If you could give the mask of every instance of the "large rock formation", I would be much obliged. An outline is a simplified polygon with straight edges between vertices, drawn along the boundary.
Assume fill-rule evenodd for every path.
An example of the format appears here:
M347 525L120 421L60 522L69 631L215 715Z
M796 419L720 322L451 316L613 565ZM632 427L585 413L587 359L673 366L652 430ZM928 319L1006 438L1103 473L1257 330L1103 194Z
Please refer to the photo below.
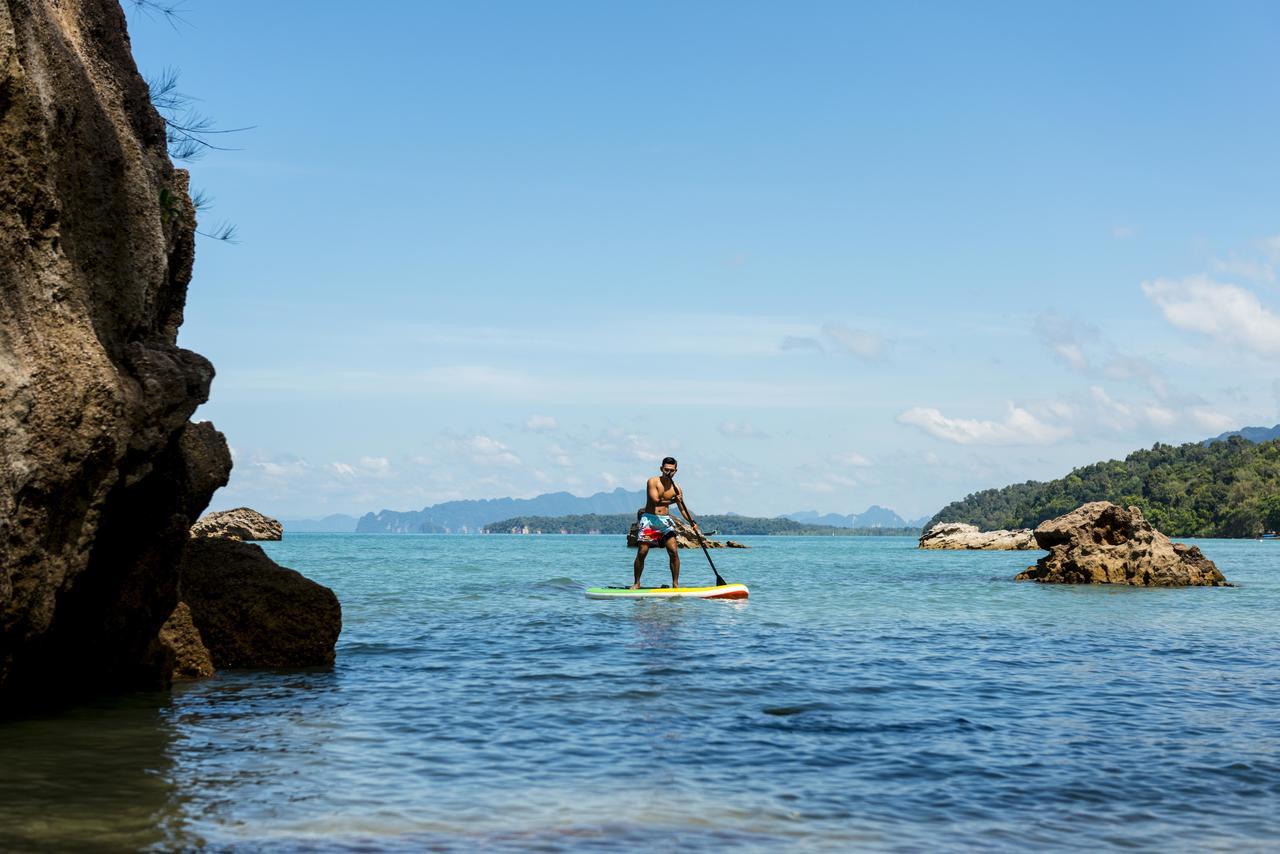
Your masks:
M185 172L174 168L166 152L165 127L133 62L122 10L116 0L0 0L0 709L35 694L164 684L173 665L148 651L176 604L177 567L190 527L231 470L226 442L211 425L190 425L189 418L207 396L214 369L205 358L176 346L194 254L194 216Z
M333 591L273 562L258 545L212 537L191 539L182 565L180 596L190 608L193 621L218 668L291 667L333 664L335 644L341 629L341 609Z
M191 528L191 537L215 537L244 541L273 541L282 539L283 527L280 522L249 508L242 507L229 510L210 513L201 517Z
M1038 548L1030 529L982 531L975 525L960 523L941 522L934 525L919 538L919 549L956 550L1028 550Z
M1197 547L1174 543L1150 525L1137 507L1122 508L1109 502L1100 501L1086 504L1072 512L1041 524L1033 532L1038 546L1050 551L1036 565L1019 574L1015 579L1054 583L1104 583L1140 586L1230 586L1212 561L1204 557Z

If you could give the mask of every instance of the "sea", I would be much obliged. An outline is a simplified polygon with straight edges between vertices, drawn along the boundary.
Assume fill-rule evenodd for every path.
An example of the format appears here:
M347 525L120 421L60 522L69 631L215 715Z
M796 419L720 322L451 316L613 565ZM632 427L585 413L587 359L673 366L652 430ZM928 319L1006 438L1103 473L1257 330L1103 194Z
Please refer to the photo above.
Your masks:
M722 575L751 588L746 601L591 601L582 595L588 586L629 584L632 556L619 536L292 535L263 547L278 561L336 590L345 623L332 669L228 672L160 694L130 694L0 726L0 851L138 850L149 851L1259 851L1280 849L1280 542L1198 541L1237 587L1178 589L1054 586L1012 581L1039 552L919 552L909 537L742 537L750 549L711 552ZM711 583L704 554L683 552L683 583ZM653 554L645 582L670 582L663 554Z

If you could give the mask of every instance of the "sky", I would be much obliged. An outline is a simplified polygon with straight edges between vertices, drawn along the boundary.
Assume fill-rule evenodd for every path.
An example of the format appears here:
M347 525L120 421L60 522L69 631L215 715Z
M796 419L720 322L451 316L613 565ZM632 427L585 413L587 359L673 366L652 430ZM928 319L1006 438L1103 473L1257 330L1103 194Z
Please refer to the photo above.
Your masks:
M1271 2L1133 3L388 2L357 9L349 3L187 0L178 23L129 9L134 54L145 76L178 70L181 91L221 128L252 128L211 138L224 147L188 164L194 185L215 199L201 227L234 222L239 243L201 239L179 344L208 356L218 369L210 401L196 413L226 433L236 464L211 509L247 505L281 519L416 508L445 500L641 488L666 454L680 458L680 478L693 513L859 512L876 503L916 518L976 490L1065 475L1074 466L1280 420L1280 8Z

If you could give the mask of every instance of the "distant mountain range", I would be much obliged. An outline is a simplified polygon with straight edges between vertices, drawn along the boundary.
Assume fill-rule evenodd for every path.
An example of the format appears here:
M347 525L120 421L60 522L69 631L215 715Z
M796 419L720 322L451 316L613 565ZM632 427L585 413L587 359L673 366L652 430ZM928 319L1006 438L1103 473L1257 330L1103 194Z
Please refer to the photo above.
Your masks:
M1280 423L1272 427L1246 427L1236 431L1225 432L1216 437L1204 440L1202 444L1207 445L1226 440L1230 437L1238 435L1253 443L1258 444L1280 438Z
M283 522L286 532L301 533L475 533L491 523L516 517L556 517L590 515L632 514L645 503L645 496L642 490L628 491L620 487L610 492L601 492L583 498L566 492L547 493L530 499L507 498L453 501L432 505L417 511L398 511L384 510L358 518L343 514L335 514L319 519L287 520ZM894 511L873 504L864 513L844 515L804 511L780 517L805 524L855 529L894 528L920 528L927 519L906 521Z
M811 525L821 525L846 528L921 528L929 517L912 520L906 520L892 510L876 505L871 505L867 510L859 514L842 515L836 514L820 514L815 511L803 511L784 515L785 518Z
M620 487L611 492L600 492L587 497L579 497L566 492L544 494L530 499L507 498L451 501L426 507L419 511L396 511L384 510L378 513L369 513L359 519L355 528L356 533L458 533L477 532L489 523L518 516L536 516L549 517L573 515L632 513L645 504L645 494L640 490L628 491Z

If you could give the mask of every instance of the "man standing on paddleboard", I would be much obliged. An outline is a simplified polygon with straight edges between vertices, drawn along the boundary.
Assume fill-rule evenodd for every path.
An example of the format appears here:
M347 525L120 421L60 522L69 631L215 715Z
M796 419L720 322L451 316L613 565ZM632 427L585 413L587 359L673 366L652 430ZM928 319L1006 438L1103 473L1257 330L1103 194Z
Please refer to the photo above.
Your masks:
M669 514L670 506L674 503L700 537L700 530L685 507L682 492L673 479L678 466L674 457L667 457L662 460L660 469L661 475L648 478L646 506L639 517L637 533L638 551L634 564L634 582L631 589L639 589L646 556L651 546L657 545L666 548L669 558L673 589L679 586L680 561L676 539L676 530Z

